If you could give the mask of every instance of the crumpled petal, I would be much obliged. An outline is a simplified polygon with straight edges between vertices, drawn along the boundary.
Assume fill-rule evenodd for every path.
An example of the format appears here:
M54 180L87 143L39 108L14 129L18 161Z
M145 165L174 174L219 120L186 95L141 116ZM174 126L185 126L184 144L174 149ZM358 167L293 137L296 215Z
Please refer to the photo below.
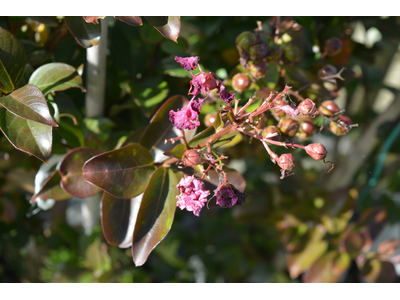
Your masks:
M185 209L189 211L192 211L194 215L199 216L201 210L204 206L207 201L207 197L211 191L205 189L204 182L198 179L193 176L189 176L185 175L181 180L177 186L178 190L180 191L180 195L176 197L178 199L176 204L181 210Z
M191 130L199 126L201 122L197 120L200 111L204 102L204 99L194 99L189 102L187 106L176 112L172 110L169 113L169 118L171 122L176 128L180 130L187 129Z
M229 104L234 99L236 94L232 94L228 92L224 89L219 93L219 94L222 101L223 101L227 104Z
M245 200L248 196L240 192L232 185L228 185L224 187L219 189L217 193L217 199L216 203L221 207L224 208L230 208L236 205L240 205L244 204Z
M196 56L197 57L181 57L175 56L175 60L179 63L180 63L183 68L187 71L194 70L197 68L198 64L198 62L200 58Z

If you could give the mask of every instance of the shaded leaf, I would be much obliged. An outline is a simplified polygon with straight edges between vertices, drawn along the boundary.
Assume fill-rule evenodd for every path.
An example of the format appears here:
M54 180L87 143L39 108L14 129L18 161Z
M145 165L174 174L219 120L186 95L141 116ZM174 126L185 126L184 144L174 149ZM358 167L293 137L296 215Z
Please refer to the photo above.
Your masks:
M291 278L296 278L303 272L312 266L315 261L324 254L327 249L328 245L328 241L322 240L325 234L321 228L316 228L309 231L306 235L302 236L302 244L298 247L293 252L288 254L287 259L287 265Z
M6 30L0 27L0 92L7 94L11 92L16 88L18 83L23 76L26 63L26 56L24 48L20 42L16 38L16 37Z
M33 195L31 199L29 200L32 202L36 202L40 200L52 199L57 200L64 200L68 199L72 196L71 195L62 189L60 185L61 177L58 171L56 169L50 176L43 184L40 190L40 191Z
M98 236L93 243L88 246L85 253L85 257L84 266L87 268L97 272L94 274L98 275L102 274L107 271L111 269L111 258L107 252L105 245L101 245L101 241Z
M83 19L88 23L98 24L100 22L97 20L101 19L103 19L106 17L104 16L83 16Z
M93 157L86 162L83 167L83 178L89 182L99 187L108 193L118 198L129 199L137 196L142 193L145 189L155 168L153 160L149 152L139 144L132 144L116 150L109 151Z
M371 208L363 212L355 225L354 230L357 230L365 228L368 232L372 240L377 236L382 229L386 222L387 214L386 210L384 208L380 207L371 207Z
M380 259L371 259L366 262L363 267L362 272L363 279L364 279L370 282L381 283L392 283L396 281L397 275L394 266L391 262L379 260Z
M8 110L0 109L0 117L1 121L0 129L12 145L17 149L32 155L45 162L47 161L51 154L52 144L52 127L44 124L33 121L20 118L9 112Z
M193 138L188 141L188 145L192 148L207 140L214 132L214 128L215 127L211 126L207 128L193 137Z
M155 162L161 162L169 157L162 154L172 149L176 146L171 143L165 144L165 140L177 137L181 135L180 131L173 126L169 119L169 113L172 109L175 111L185 106L188 101L186 97L181 95L177 95L170 98L159 108L151 120L150 123L141 137L140 144L149 150L154 159ZM195 131L194 129L189 131L185 131L185 135L187 139L191 138Z
M142 20L140 16L115 16L113 17L131 26L139 26L143 25L143 24Z
M10 94L0 98L0 104L4 107L10 112L21 118L38 122L47 125L54 127L58 127L57 123L55 122L50 113L50 111L45 98L43 94L37 86L29 84L17 90L15 90Z
M145 17L153 27L159 31L164 37L172 40L176 42L179 36L181 28L181 24L180 17L178 16L171 16L167 17L157 16L153 16L151 17Z
M140 266L145 263L151 251L162 241L169 231L172 225L176 207L176 196L180 193L176 187L178 182L173 171L161 166L153 175L144 193L142 201L137 218L132 243L132 255L136 266Z
M131 246L135 223L141 202L143 197L143 193L130 199L122 199L116 198L105 192L104 191L101 203L101 221L104 237L110 245L117 245L121 248L127 248Z
M41 90L45 96L51 92L58 91L62 91L73 87L80 88L82 92L86 91L83 86L82 79L75 68L67 64L63 63L51 63L40 66L32 75L29 80L29 83L35 85Z
M59 167L59 172L62 177L61 182L61 187L67 192L72 195L76 197L83 198L92 196L100 192L100 189L84 180L82 174L82 168L85 162L90 158L100 153L100 151L96 149L85 147L80 148L76 148L68 152L61 161Z
M101 23L96 25L91 23L86 23L83 17L77 16L66 16L65 18L69 29L71 33L79 44L83 47L87 48L98 45L100 41L101 29Z

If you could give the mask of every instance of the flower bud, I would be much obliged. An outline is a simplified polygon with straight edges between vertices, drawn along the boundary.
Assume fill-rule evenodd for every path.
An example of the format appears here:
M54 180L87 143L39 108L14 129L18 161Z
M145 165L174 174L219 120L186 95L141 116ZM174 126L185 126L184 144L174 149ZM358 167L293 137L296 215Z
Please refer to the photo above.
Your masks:
M301 118L299 117L297 117L297 119L299 123L299 130L297 134L295 135L298 137L302 140L305 140L311 137L313 134L316 128L310 117L301 116Z
M200 154L195 150L194 149L190 149L185 152L182 157L182 161L184 165L189 167L197 165L201 163L202 162L202 158Z
M278 127L282 133L290 137L293 137L296 133L299 127L299 124L297 120L290 118L286 118L288 119L285 119L279 123Z
M298 107L297 107L301 114L307 116L313 116L316 114L317 110L315 103L310 99L309 100L308 98L299 103Z
M280 130L276 127L276 126L272 125L264 128L262 132L262 136L266 137L267 136L276 133L277 135L273 137L269 138L269 139L277 141L279 141L281 134Z
M208 113L204 118L204 122L205 126L209 127L212 126L216 119L217 115L216 113Z
M339 116L337 122L331 122L330 125L330 129L332 133L338 136L345 135L347 132L347 128L352 122L350 118L344 115L340 115L342 116Z
M340 111L337 105L331 100L326 100L328 101L323 101L320 107L319 108L319 112L327 116L331 116Z
M314 143L306 146L305 149L308 155L309 154L313 159L317 160L321 160L325 158L327 154L327 151L325 147L320 143Z
M249 48L250 44L254 42L256 39L254 33L247 31L245 31L238 35L236 39L236 46L240 54L243 50L247 50Z
M333 56L338 54L341 52L343 45L342 41L338 38L334 37L327 40L326 39L325 46L324 51L325 51L327 56Z
M256 78L260 78L266 75L268 68L266 63L262 61L256 61L258 62L254 62L250 67L250 72L252 76Z
M237 73L239 74L234 75L232 79L232 86L236 92L242 93L244 91L248 90L251 84L250 78L245 74L241 73Z
M295 166L295 160L292 154L290 153L285 153L287 154L283 154L278 158L277 162L281 169L285 171L289 171L293 169Z

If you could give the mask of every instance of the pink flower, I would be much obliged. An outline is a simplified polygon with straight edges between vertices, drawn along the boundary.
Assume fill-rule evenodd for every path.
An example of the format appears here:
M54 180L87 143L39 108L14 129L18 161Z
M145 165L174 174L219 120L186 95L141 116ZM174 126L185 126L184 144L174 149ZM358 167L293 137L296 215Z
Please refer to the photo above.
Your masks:
M234 99L236 94L232 94L228 92L224 89L219 93L221 100L222 100L227 104L229 104Z
M233 185L228 184L221 188L221 186L217 192L217 200L216 202L220 207L225 208L230 208L236 205L240 205L244 204L245 200L248 196L238 191Z
M194 70L197 68L199 59L201 58L197 57L184 57L186 58L175 56L175 60L179 63L180 63L183 68L187 71Z
M198 179L193 176L189 176L185 175L181 180L177 186L178 190L180 191L180 195L176 197L178 199L176 204L181 210L185 209L189 211L193 211L193 215L199 216L201 210L204 206L207 201L207 197L210 193L210 190L205 189L204 182Z
M212 73L208 73L202 72L195 75L193 75L193 78L190 83L191 83L191 87L188 94L194 95L195 96L200 93L207 93L212 90L217 89L218 93L219 92L220 86L220 81L216 79ZM193 92L190 92L192 89L193 88Z
M198 100L192 99L194 100L189 101L188 105L180 110L176 112L172 110L169 113L169 118L171 122L176 128L180 130L185 129L194 129L200 125L200 121L197 120L200 111L204 101L203 99L196 99Z

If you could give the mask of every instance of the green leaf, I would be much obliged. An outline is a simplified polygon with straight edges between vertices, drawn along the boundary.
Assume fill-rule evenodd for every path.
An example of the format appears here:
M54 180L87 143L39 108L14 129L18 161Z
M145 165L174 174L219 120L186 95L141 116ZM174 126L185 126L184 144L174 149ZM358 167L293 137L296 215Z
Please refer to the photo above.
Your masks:
M71 198L71 195L62 189L60 185L61 176L57 170L55 170L50 176L42 185L41 189L35 194L34 194L30 200L32 202L36 202L39 200L53 199L56 200L65 200Z
M37 86L29 84L21 88L13 91L12 93L6 96L0 98L0 104L4 107L10 112L21 118L37 122L54 127L58 127L57 123L56 123L52 117L46 100L43 94Z
M47 162L51 154L52 144L52 127L44 124L33 121L20 118L11 113L7 110L1 109L0 114L1 123L0 128L3 133L12 145L17 149L32 155L45 162Z
M24 48L20 42L8 31L0 27L0 93L7 94L11 92L16 88L18 83L23 76L26 63L26 56Z
M140 16L114 16L114 18L123 22L131 26L139 26L143 25L143 24L142 20Z
M180 17L178 16L172 16L166 17L158 16L152 17L145 17L153 27L159 31L164 37L172 40L176 42L179 36L181 28L181 24Z
M106 248L101 247L101 242L100 237L97 237L95 241L86 248L84 266L89 269L93 270L97 276L102 274L111 269L111 258L107 252Z
M220 110L216 116L215 121L213 122L213 126L215 129L216 134L219 131L223 128L224 124L223 120L222 119L221 112Z
M161 166L153 175L144 193L142 201L136 221L132 242L132 255L136 266L140 266L144 264L152 250L162 241L169 231L173 222L176 206L176 196L180 193L176 187L178 182L173 171Z
M188 141L188 145L192 148L207 140L214 132L214 128L215 127L211 126L196 135L190 140Z
M90 158L101 153L96 149L85 147L81 148L76 148L68 152L60 162L59 168L59 172L62 177L61 182L61 187L70 194L76 197L83 198L92 196L100 192L100 189L84 180L82 174L82 168L85 162Z
M143 197L143 193L130 199L122 199L116 198L105 192L104 191L101 203L101 221L104 237L110 245L117 245L121 248L131 247L134 227L141 202Z
M98 45L100 41L101 29L101 23L96 25L91 23L86 23L82 16L66 16L65 18L70 31L76 40L82 47L87 48Z
M73 87L80 88L82 92L86 91L83 86L82 79L75 68L67 64L63 63L51 63L40 66L32 75L29 80L29 83L35 85L41 90L45 96L51 92L58 91L62 91Z
M183 144L178 144L171 150L164 153L164 155L166 155L177 158L181 160L183 155L187 150L185 145Z
M382 283L392 283L396 281L397 275L394 266L391 262L380 260L375 258L367 261L363 267L362 271L362 275L363 279L369 282Z
M177 137L182 134L172 124L169 119L169 114L170 110L176 111L185 106L188 101L186 97L181 95L177 95L170 98L159 108L151 120L142 137L141 136L140 144L150 151L156 163L160 162L168 158L163 153L172 149L176 146L171 143L165 144L165 140ZM187 139L190 139L195 130L190 130L185 133Z
M139 144L132 144L116 150L109 151L93 157L86 162L83 167L83 178L87 181L104 190L115 197L125 199L132 198L142 193L145 189L155 169L154 163L150 153L143 147Z

